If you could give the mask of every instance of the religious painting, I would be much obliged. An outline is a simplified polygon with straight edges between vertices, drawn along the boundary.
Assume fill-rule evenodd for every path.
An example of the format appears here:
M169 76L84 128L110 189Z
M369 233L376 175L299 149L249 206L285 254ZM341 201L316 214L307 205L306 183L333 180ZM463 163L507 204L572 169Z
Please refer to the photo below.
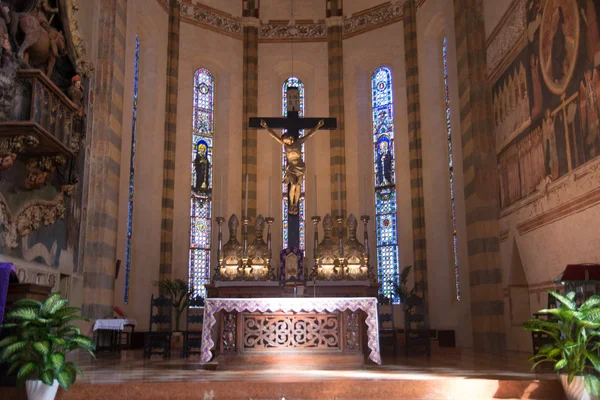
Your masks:
M511 60L507 67L492 80L492 102L495 134L497 146L501 204L505 207L534 192L541 184L559 179L600 154L600 47L598 23L600 19L599 11L594 0L526 0L527 29L524 33L524 41L519 41L520 50L515 49ZM519 174L514 171L514 165L518 166Z
M540 28L539 53L542 75L549 90L556 95L560 95L564 93L574 73L578 54L580 27L580 21L577 0L549 0L545 3L542 15Z

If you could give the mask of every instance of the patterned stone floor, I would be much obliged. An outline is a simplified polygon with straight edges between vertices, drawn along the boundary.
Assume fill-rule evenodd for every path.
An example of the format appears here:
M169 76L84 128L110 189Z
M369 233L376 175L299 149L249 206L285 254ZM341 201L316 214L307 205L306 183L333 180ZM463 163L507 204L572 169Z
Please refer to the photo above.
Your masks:
M410 357L384 358L383 365L366 364L363 369L349 370L304 370L300 365L288 370L219 371L214 369L215 365L201 366L197 359L183 360L179 358L144 360L139 352L124 352L121 357L101 353L97 360L81 356L77 361L85 375L67 392L60 390L57 399L196 399L210 400L217 399L289 400L294 399L455 399L562 399L564 394L555 374L536 374L531 372L526 353L508 353L501 355L476 354L467 350L446 350L438 349L429 360L425 357ZM12 391L7 398L20 398L16 392Z

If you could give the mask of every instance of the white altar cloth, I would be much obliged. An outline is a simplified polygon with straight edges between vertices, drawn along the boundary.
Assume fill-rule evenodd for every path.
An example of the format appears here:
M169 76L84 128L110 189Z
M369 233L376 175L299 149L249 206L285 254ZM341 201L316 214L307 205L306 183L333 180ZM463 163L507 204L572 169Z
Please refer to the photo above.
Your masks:
M364 311L367 315L366 319L368 343L370 351L369 358L377 364L381 364L378 321L377 298L356 297L350 298L339 297L331 298L302 298L245 298L241 299L227 298L214 298L205 300L204 317L200 363L204 364L210 361L212 357L211 351L215 344L212 338L216 319L214 314L223 310L227 312L257 312L277 311L286 312L329 312L349 310L353 312L360 310Z
M136 326L137 323L135 319L98 319L94 324L93 330L111 330L122 331L125 326Z

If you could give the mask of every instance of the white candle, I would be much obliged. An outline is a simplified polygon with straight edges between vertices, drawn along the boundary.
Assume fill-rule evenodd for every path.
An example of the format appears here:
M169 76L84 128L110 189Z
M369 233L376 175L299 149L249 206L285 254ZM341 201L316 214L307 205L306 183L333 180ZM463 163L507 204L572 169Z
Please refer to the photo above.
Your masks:
M268 215L269 217L272 216L271 209L271 176L269 176L269 180L268 195Z
M314 178L314 191L315 209L315 215L319 216L318 215L318 208L317 183L317 176L315 173Z
M220 205L219 210L219 216L223 217L223 186L224 188L223 181L223 174L221 174L220 177L220 192L219 201Z
M339 174L338 177L338 216L342 216L341 206L342 202L341 201L341 174Z
M363 194L363 215L366 215L367 209L367 197L368 199L367 192L367 177L365 173L363 180L364 181Z
M247 218L248 214L248 199L249 195L248 190L248 174L246 174L245 181L245 199L244 210L244 214L243 216Z

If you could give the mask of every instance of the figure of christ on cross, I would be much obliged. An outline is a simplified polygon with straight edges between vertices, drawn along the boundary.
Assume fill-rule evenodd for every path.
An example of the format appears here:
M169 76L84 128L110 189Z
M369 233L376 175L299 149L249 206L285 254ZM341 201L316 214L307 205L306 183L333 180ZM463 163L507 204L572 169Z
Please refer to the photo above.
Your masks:
M288 212L289 246L299 247L299 232L295 232L299 229L298 221L299 207L298 203L300 198L303 178L305 174L305 164L302 158L302 144L319 130L331 130L337 127L336 118L299 118L300 102L299 91L297 87L288 87L286 92L287 102L287 117L273 118L249 118L249 128L265 128L276 141L284 146L287 162L286 170L283 183L288 184ZM280 137L272 129L284 129L288 130ZM305 129L311 129L303 137L299 137L299 132Z

